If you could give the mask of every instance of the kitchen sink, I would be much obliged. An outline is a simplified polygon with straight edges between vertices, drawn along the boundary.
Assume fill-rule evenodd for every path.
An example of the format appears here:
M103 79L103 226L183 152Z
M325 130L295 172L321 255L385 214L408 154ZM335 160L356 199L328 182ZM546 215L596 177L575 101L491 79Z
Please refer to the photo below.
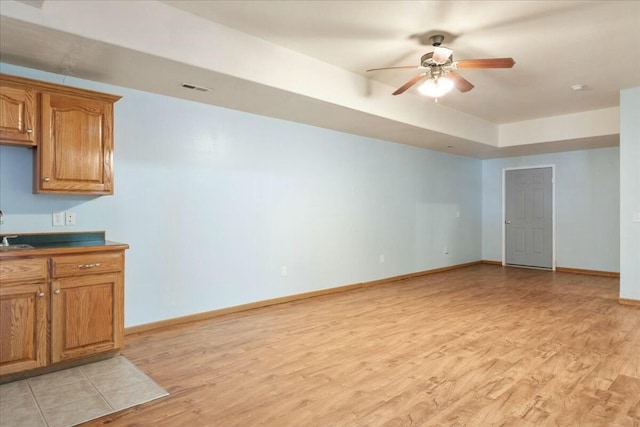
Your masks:
M0 251L14 250L29 249L33 249L33 246L26 244L11 244L13 245L4 246L0 246Z

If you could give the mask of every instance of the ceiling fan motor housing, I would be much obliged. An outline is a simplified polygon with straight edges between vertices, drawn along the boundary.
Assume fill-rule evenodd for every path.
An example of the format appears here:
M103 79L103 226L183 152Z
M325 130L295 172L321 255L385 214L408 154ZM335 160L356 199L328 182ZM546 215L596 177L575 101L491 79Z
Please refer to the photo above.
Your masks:
M436 47L441 45L444 40L444 36L442 35L434 35L430 37L430 39L432 46Z

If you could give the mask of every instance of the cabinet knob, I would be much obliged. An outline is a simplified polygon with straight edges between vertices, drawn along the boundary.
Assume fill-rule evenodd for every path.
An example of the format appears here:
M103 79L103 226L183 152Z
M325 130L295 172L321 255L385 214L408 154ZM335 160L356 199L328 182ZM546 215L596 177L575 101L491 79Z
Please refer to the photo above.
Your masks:
M45 293L43 292L39 292L38 295L38 297L44 297L45 295Z
M54 290L54 294L60 294L60 290L59 289L55 289L57 290Z
M44 182L49 182L50 180L50 178L48 177L46 177L44 178L43 179Z
M32 129L28 129L27 128L26 133L30 133L29 134L33 132L33 130Z

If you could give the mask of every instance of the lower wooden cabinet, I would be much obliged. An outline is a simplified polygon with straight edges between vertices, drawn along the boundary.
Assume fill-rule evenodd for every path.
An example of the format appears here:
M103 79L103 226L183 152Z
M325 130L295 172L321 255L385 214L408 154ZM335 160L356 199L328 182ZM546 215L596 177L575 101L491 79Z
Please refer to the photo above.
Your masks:
M47 258L28 258L7 260L0 262L0 375L33 369L47 365L47 331L48 321L47 317L49 296L47 281Z
M124 345L124 250L99 253L22 258L0 260L0 376L9 375L109 352L116 352Z
M51 322L51 359L53 363L77 358L121 348L123 343L123 294L124 286L121 274L111 273L112 274L90 275L60 279L52 281L52 288L51 307L52 311Z
M2 338L0 342L0 375L8 374L42 367L47 364L47 309L48 295L46 283L42 282L28 283L0 284L0 334Z

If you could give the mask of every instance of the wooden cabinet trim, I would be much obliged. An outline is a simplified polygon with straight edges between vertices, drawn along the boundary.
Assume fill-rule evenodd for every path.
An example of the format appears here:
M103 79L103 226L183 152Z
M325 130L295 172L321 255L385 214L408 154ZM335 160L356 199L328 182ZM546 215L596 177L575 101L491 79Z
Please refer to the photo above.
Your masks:
M40 92L46 92L72 96L87 97L113 103L122 98L121 96L84 89L51 83L27 78L0 73L0 83L9 83L14 85L27 86L32 87Z

